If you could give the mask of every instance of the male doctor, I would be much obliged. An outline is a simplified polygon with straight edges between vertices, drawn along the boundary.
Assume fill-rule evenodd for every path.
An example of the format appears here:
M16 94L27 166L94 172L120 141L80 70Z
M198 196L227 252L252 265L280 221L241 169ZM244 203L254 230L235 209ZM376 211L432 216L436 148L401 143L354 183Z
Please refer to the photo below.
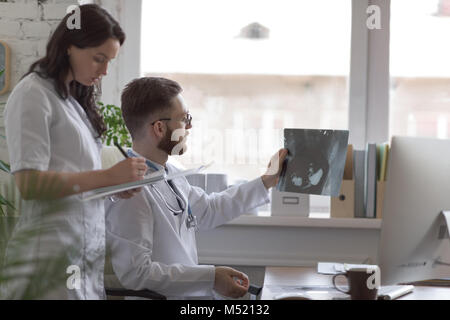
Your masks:
M202 299L215 297L214 291L220 295L235 298L243 296L248 291L249 281L246 275L232 268L198 264L198 259L195 234L197 230L207 230L225 223L254 208L269 202L268 189L276 185L287 150L282 148L273 158L267 174L245 184L230 188L220 193L207 194L200 188L190 185L184 177L160 181L155 184L144 187L140 193L131 199L122 199L117 202L107 201L106 208L107 244L110 251L113 270L123 287L134 290L149 289L164 295L171 299ZM122 94L122 112L125 123L132 137L133 147L129 152L129 157L145 157L148 168L147 174L159 170L164 170L168 175L180 170L166 162L174 150L181 155L186 149L185 145L192 118L189 113L181 95L182 90L178 83L164 78L147 77L134 80L126 86Z

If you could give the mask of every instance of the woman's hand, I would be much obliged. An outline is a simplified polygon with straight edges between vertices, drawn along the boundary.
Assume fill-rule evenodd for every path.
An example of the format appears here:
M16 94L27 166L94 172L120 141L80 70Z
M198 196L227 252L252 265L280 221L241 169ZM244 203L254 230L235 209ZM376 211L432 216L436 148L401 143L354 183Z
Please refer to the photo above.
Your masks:
M122 161L110 168L105 170L100 170L80 172L62 172L50 171L24 170L14 173L15 181L20 191L22 198L26 200L36 200L34 199L46 200L57 199L103 187L141 180L147 171L147 166L144 158L129 158ZM117 195L122 198L129 198L141 190L140 189L133 189Z
M120 184L130 182L142 180L148 168L145 162L145 158L138 158L134 157L132 158L128 158L118 163L112 167L106 170L106 172L111 183L110 185Z
M112 180L118 181L114 184L118 184L142 180L148 168L146 164L144 158L138 158L134 157L125 159L109 169L108 168L107 172ZM114 194L114 196L123 199L128 199L140 192L143 188L135 188Z

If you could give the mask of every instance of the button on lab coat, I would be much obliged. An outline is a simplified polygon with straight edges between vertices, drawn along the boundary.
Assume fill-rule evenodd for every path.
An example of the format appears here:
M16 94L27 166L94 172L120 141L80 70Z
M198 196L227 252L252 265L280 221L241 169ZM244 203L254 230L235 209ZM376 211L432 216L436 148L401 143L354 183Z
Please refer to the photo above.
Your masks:
M84 111L74 98L61 99L54 88L52 80L44 79L33 73L26 77L15 87L8 100L4 114L8 147L12 172L28 169L44 171L80 172L101 169L101 161L100 154L101 144ZM34 220L41 222L49 220L58 224L57 228L35 237L20 245L21 250L20 259L52 257L65 255L68 260L59 271L64 279L42 298L57 299L95 299L104 298L103 271L104 267L105 243L104 200L81 202L79 194L65 198L69 203L68 207L49 216L42 214L52 207L52 201L29 200L22 202L21 216L7 250L7 256L10 260L13 255L18 253L19 243L17 239L18 232L32 226ZM26 284L25 278L10 284L6 290L7 294L16 292L19 299ZM72 274L75 285L67 285L67 280ZM42 278L43 282L50 280ZM17 268L16 273L21 272Z
M111 256L111 261L114 272L123 287L134 290L149 289L165 295L170 299L195 298L210 298L214 296L213 290L215 275L214 265L199 265L194 228L187 228L186 223L188 209L176 216L168 210L163 200L152 187L144 187L142 191L132 198L116 202L106 201L106 240ZM199 230L208 230L225 223L254 208L269 202L268 192L259 178L244 184L230 188L220 193L206 194L201 188L190 185L184 176L172 180L179 195L189 204L192 214L196 216ZM167 182L159 181L154 185L164 197L168 204L175 208L180 207ZM167 163L168 172L173 173L179 170L172 165ZM161 165L151 163L158 169L164 169Z

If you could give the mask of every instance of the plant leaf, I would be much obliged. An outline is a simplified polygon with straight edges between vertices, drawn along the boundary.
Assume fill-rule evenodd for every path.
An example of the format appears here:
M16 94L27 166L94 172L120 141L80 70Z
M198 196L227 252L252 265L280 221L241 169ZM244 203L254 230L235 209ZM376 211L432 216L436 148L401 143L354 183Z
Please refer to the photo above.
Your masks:
M102 113L103 117L106 127L106 131L102 137L102 142L107 145L111 145L115 141L120 141L122 145L131 146L131 137L127 129L124 121L122 115L121 108L117 106L110 104L105 104L101 102L97 102L100 107L100 112Z
M11 173L10 170L10 165L7 163L1 160L0 161L0 170L5 171L3 172Z

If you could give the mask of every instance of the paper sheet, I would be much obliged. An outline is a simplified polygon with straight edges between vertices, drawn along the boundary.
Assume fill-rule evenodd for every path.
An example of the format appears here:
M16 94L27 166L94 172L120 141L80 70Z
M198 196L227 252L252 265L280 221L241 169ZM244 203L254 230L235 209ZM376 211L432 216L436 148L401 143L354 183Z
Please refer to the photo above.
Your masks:
M357 268L374 268L378 267L376 265L362 264L347 264L343 263L325 262L319 262L317 266L317 272L320 274L327 274L332 275L340 273L345 273L347 270Z

